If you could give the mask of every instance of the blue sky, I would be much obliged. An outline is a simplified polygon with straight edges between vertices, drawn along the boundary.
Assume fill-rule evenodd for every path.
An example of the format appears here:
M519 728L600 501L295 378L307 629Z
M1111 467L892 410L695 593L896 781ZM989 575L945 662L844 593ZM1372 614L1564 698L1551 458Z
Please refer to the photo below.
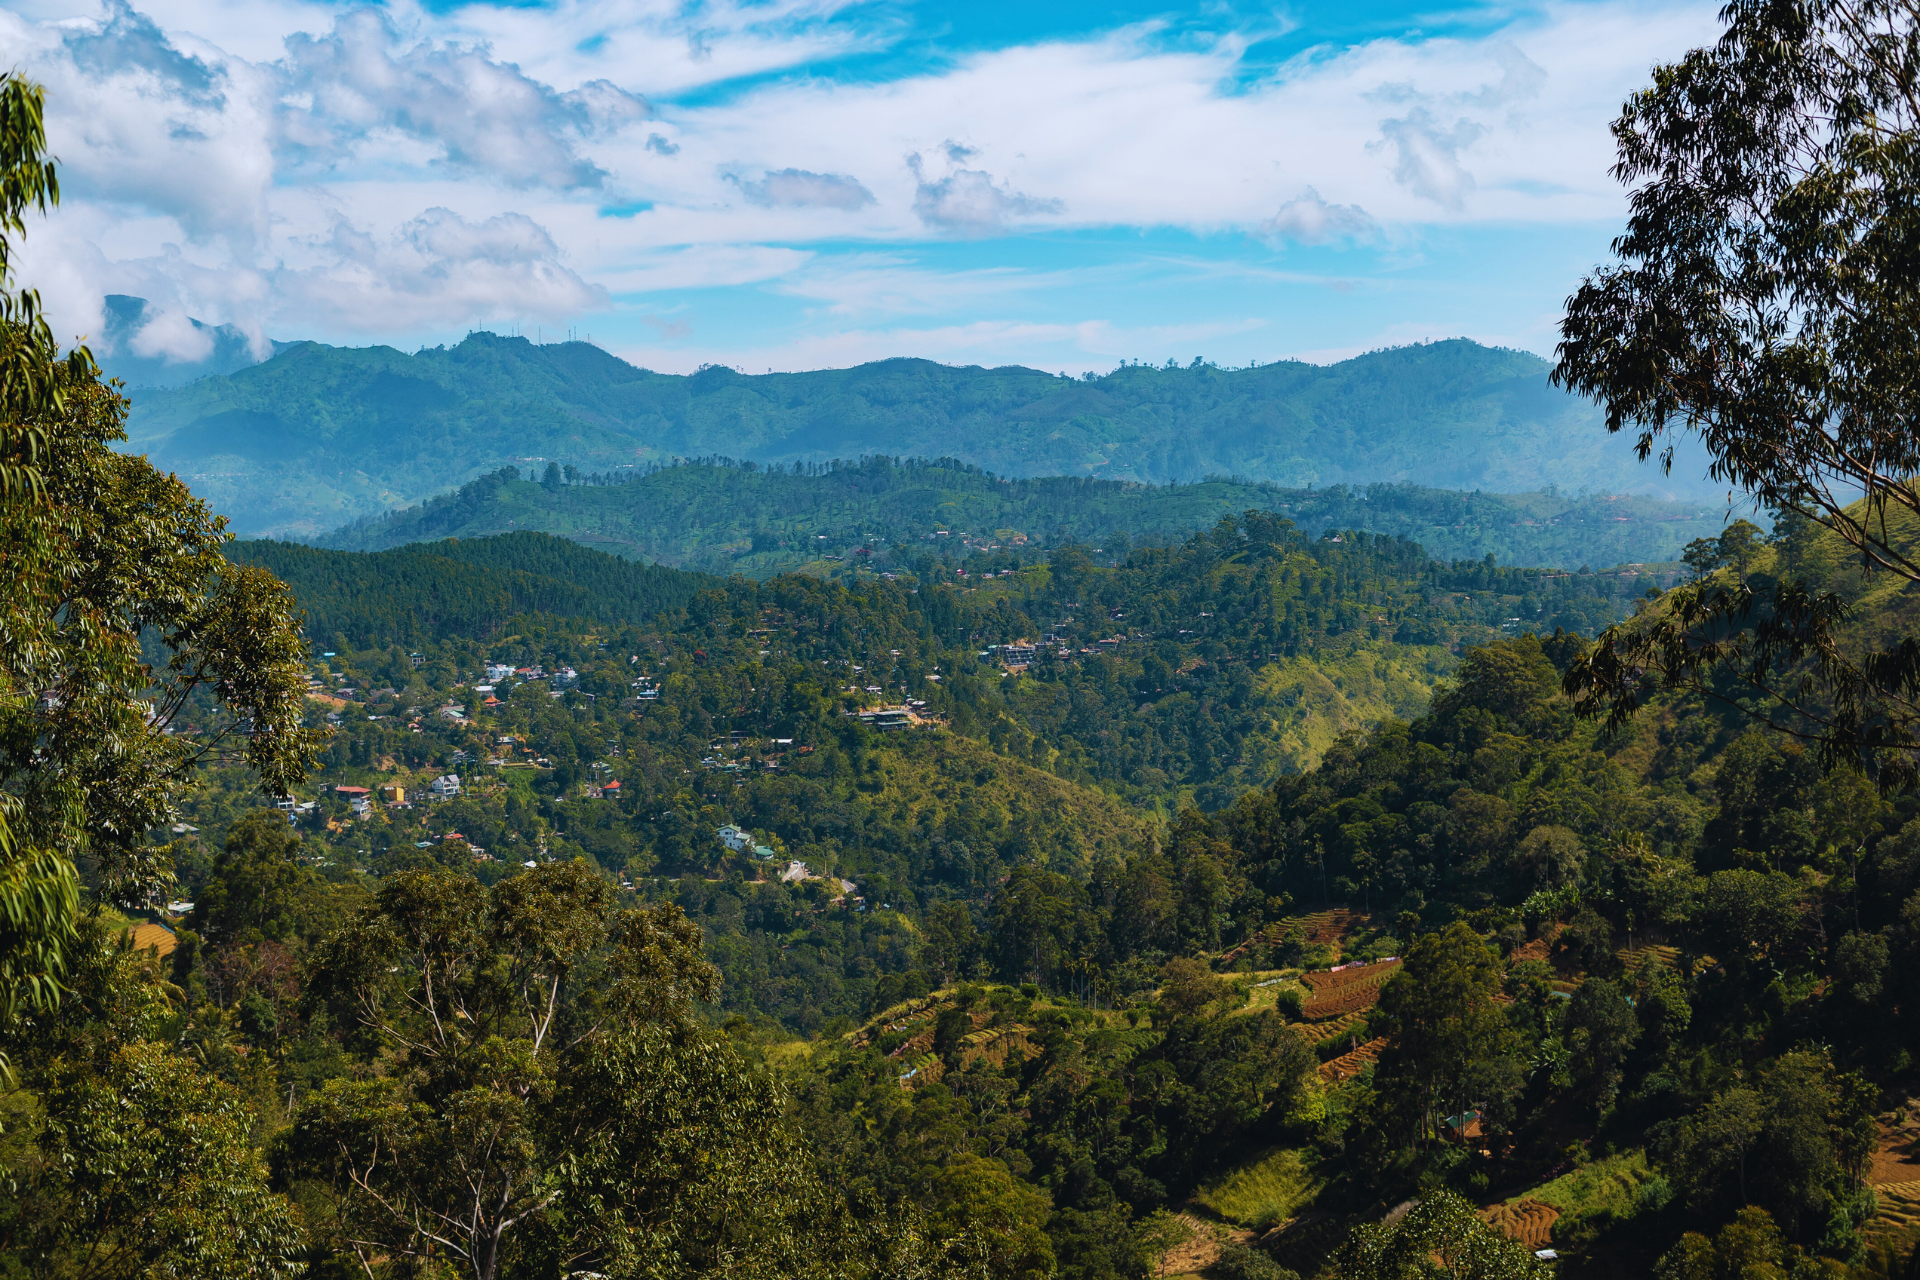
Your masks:
M283 0L19 0L0 9L5 57L45 82L67 202L29 237L25 267L65 332L98 336L106 293L137 293L154 303L138 352L192 361L205 341L185 318L236 324L255 336L419 347L485 327L551 339L576 333L647 367L683 371L715 361L755 371L834 366L897 355L1077 372L1131 360L1329 360L1383 345L1458 335L1550 353L1559 306L1619 230L1625 198L1609 178L1608 123L1651 67L1715 36L1714 6L1614 0L1534 5L1317 4L843 3L839 0L345 5Z

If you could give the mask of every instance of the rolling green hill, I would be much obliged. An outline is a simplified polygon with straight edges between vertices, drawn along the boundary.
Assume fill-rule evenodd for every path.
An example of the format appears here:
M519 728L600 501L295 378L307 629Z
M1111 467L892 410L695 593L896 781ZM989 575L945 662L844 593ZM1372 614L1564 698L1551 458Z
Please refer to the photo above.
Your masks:
M307 634L318 645L342 649L374 643L415 645L455 637L488 638L521 614L552 614L594 622L637 621L682 608L698 591L717 584L701 575L616 559L563 540L526 532L470 541L450 540L359 557L271 540L238 542L227 550L232 560L265 568L293 588L305 616Z
M522 529L553 533L609 551L703 571L764 577L838 561L863 547L898 560L902 546L934 542L951 554L981 544L1055 545L1070 540L1096 545L1175 540L1248 510L1278 511L1308 530L1359 529L1413 539L1439 559L1479 559L1490 553L1506 564L1571 566L1674 561L1687 540L1718 533L1724 512L1705 503L1675 504L1644 497L1568 497L1553 493L1498 495L1426 489L1405 484L1287 490L1265 482L1214 478L1194 484L1162 485L1065 477L1005 480L949 459L931 463L877 457L820 471L702 463L628 474L626 483L541 484L503 469L412 508L359 522L316 541L338 549L373 550L447 537L473 538Z
M437 493L505 463L556 460L593 472L701 455L808 464L880 454L953 457L1009 476L1062 475L1160 482L1231 473L1291 486L1412 482L1443 488L1514 492L1554 485L1616 493L1646 485L1698 493L1687 465L1668 478L1635 462L1625 442L1604 433L1597 410L1550 388L1542 359L1460 340L1382 351L1325 367L1290 361L1252 368L1124 366L1105 376L1074 379L1020 367L985 369L898 358L847 369L749 376L721 366L684 376L649 373L585 343L542 345L480 332L456 346L406 354L390 348L341 349L302 343L259 365L180 388L134 392L129 445L182 475L247 533L305 537Z
M833 583L789 573L760 582L644 566L541 533L423 543L368 554L257 540L231 545L231 558L271 569L295 591L315 648L377 652L404 684L405 649L518 644L508 634L561 633L598 638L568 657L583 670L606 659L596 646L623 628L641 630L607 650L629 674L590 688L617 704L650 651L665 670L739 663L738 686L705 701L715 731L771 732L787 722L794 698L864 704L911 693L967 732L1062 778L1107 790L1145 808L1226 804L1243 789L1314 764L1341 733L1419 711L1462 647L1528 628L1590 632L1624 615L1653 578L1635 573L1572 574L1498 567L1483 560L1433 561L1409 540L1358 533L1322 537L1255 510L1172 545L1134 548L1120 564L1097 563L1079 546L1058 547L1045 561L999 569L1004 553L980 553L965 570L921 553L917 572L850 572ZM775 677L781 653L800 654L806 671ZM1025 642L1031 652L1012 660L991 647ZM804 639L783 639L782 626L800 626Z

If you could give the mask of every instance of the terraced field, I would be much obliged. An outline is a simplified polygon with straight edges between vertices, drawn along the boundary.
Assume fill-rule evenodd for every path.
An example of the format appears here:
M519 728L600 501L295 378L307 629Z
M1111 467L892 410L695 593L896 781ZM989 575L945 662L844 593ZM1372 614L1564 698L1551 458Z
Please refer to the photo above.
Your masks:
M1039 1052L1029 1040L1030 1027L1016 1023L994 1028L979 1029L962 1038L959 1046L962 1069L983 1058L996 1067L1003 1066L1010 1056L1018 1055L1022 1060Z
M1375 1061L1388 1042L1385 1037L1368 1041L1347 1054L1320 1065L1318 1072L1322 1081L1328 1083L1339 1083L1354 1077Z
M923 1020L930 1020L955 1002L955 996L950 990L919 999L900 1003L889 1008L853 1034L851 1040L853 1047L860 1048L893 1032L904 1030Z
M1400 967L1400 960L1394 959L1336 970L1305 974L1301 980L1311 993L1302 1011L1304 1017L1311 1021L1335 1018L1368 1008L1377 1002L1379 989Z
M1643 945L1632 950L1621 950L1615 953L1623 964L1629 979L1635 978L1645 969L1651 967L1677 967L1680 955L1678 948L1662 945Z
M1870 1243L1890 1235L1908 1238L1920 1233L1920 1180L1874 1185L1879 1210L1862 1231Z
M1496 1204L1479 1210L1479 1216L1490 1225L1534 1251L1550 1247L1552 1226L1560 1216L1560 1210L1533 1199L1524 1199L1517 1202Z
M1347 1013L1335 1018L1318 1022L1297 1024L1293 1029L1310 1044L1315 1044L1344 1035L1358 1028L1365 1020L1367 1010L1361 1009Z

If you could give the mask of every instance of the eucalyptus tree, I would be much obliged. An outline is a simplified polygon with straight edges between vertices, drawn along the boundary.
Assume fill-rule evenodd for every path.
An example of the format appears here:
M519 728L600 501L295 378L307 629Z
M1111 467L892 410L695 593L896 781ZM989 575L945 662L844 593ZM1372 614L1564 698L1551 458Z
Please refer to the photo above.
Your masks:
M855 1276L936 1265L915 1225L869 1220L857 1239L845 1227L849 1209L820 1183L776 1080L757 1074L697 1010L718 996L718 972L701 956L701 931L672 904L614 911L610 884L579 861L544 864L488 889L458 871L402 871L387 877L371 905L318 949L310 969L312 999L368 1033L379 1070L330 1081L301 1107L282 1154L285 1173L319 1191L315 1233L369 1269L381 1259L423 1268L450 1263L475 1280L532 1272L631 1278L722 1274L746 1277Z
M1711 474L1785 517L1828 530L1869 572L1920 583L1912 520L1920 511L1920 185L1920 8L1905 0L1733 0L1720 41L1655 70L1652 84L1629 99L1613 127L1618 159L1613 174L1632 191L1629 224L1613 246L1619 262L1596 271L1569 300L1554 379L1604 405L1609 430L1632 432L1643 459L1657 452L1669 466L1675 436L1694 433L1711 455ZM1652 690L1690 686L1750 708L1819 743L1826 763L1863 765L1892 787L1920 779L1920 643L1901 635L1875 647L1847 636L1843 595L1803 575L1759 583L1691 583L1650 616L1615 629L1567 675L1583 708L1623 721Z

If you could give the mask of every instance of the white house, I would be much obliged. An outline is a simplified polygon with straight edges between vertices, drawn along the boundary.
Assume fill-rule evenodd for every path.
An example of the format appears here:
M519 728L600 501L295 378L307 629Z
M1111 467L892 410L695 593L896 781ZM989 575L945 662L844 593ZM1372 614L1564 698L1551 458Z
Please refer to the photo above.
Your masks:
M429 785L429 790L436 799L447 799L460 795L461 781L457 774L447 774L433 779Z
M485 670L486 679L490 682L497 682L505 679L513 674L513 668L507 664L488 663Z
M776 850L769 846L761 845L746 831L734 825L730 824L717 829L716 833L729 850L737 852L746 852L752 857L760 859L770 859L776 856Z

